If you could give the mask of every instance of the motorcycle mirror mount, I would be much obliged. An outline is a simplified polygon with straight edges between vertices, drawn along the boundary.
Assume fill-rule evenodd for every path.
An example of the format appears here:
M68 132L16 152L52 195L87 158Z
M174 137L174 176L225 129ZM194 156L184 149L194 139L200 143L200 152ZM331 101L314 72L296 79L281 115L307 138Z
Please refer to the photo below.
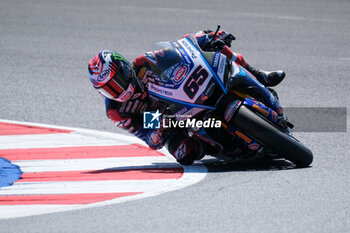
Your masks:
M217 28L210 41L208 42L210 43L214 40L217 34L220 29L221 26L219 25L217 25Z

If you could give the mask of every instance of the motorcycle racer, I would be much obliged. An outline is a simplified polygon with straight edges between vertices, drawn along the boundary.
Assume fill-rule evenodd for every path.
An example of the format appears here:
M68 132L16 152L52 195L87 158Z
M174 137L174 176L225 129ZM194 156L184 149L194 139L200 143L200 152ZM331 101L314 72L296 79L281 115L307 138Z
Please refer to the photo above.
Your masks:
M179 163L186 165L192 164L194 160L201 159L208 151L209 147L206 143L188 135L185 129L164 130L162 127L159 129L143 129L143 111L157 111L164 113L168 106L147 93L147 83L149 78L152 78L152 73L148 73L152 59L148 53L142 55L136 58L131 64L121 55L115 52L107 50L102 50L89 62L89 78L96 90L104 96L107 116L113 121L115 125L130 132L147 143L149 147L156 150L161 148L165 145L170 153L174 156ZM205 51L218 51L227 56L232 62L236 62L250 72L257 78L259 82L266 86L274 86L281 82L285 75L283 71L277 71L269 72L256 69L249 65L241 54L232 52L230 49L231 43L235 38L230 34L222 30L214 32L207 30L183 36L186 37L191 36L197 39L199 46Z

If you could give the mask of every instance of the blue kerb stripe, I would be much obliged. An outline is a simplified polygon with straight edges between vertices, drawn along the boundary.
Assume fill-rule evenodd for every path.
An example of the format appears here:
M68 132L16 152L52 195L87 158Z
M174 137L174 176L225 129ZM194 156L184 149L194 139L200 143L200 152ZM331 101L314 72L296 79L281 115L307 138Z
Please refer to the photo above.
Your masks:
M201 53L196 47L197 46L194 46L192 42L186 37L185 39L192 45L193 45L193 48L198 51L202 59L205 63L215 78L219 85L222 89L225 94L227 93L227 91L220 79L210 66L207 61Z
M217 108L213 107L204 105L194 104L178 100L173 99L171 98L165 97L151 91L149 91L149 93L156 96L170 101L173 102L185 105L192 106L190 107L202 108L207 109L214 110Z
M15 181L19 180L22 173L20 169L17 165L12 164L9 160L0 157L0 188L2 187L11 186Z

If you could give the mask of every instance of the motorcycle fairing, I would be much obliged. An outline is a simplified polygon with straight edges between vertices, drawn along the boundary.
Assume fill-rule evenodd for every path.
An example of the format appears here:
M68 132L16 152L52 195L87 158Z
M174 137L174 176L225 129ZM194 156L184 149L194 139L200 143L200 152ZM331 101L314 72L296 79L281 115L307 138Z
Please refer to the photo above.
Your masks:
M271 122L276 123L278 122L279 118L278 113L270 108L269 108L262 103L260 102L250 98L246 98L243 104L251 109L256 111L260 113L269 119Z
M212 66L213 70L217 75L222 83L224 83L225 73L227 61L227 57L223 54L218 52L215 52L213 56L211 68Z
M247 70L234 62L232 62L231 65L231 73L230 75L231 77L228 82L227 87L229 89L236 89L234 90L246 89L250 88L255 90L255 92L260 94L259 95L264 98L263 99L266 105L274 110L278 112L279 106L279 104L277 98Z
M209 98L218 84L226 94L226 89L223 83L226 66L226 56L219 53L209 52L206 56L212 57L211 61L208 62L199 49L187 38L176 41L167 43L169 47L153 52L147 53L146 58L150 61L152 70L154 70L155 76L148 84L148 89L149 93L158 97L181 104L207 109L216 109L214 107L203 105L204 101ZM212 67L208 64L210 63L214 66Z
M225 94L227 93L227 90L225 86L224 75L221 75L223 72L225 74L227 57L223 54L219 56L224 59L220 60L224 63L221 63L225 66L225 70L220 69L221 71L220 75L222 77L218 77L218 73L214 72L212 65L216 62L214 62L214 54L218 55L217 52L211 52L203 51L198 44L196 39L190 36L185 38L182 40L186 40L198 53L201 57L203 61L207 64L208 70L209 68L211 72L217 83ZM192 47L186 47L189 49Z

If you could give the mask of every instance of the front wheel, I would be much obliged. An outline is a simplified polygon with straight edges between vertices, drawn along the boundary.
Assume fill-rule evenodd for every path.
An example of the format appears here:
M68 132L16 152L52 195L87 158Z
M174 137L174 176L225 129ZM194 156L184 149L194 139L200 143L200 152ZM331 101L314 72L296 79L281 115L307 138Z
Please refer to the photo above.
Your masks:
M298 141L290 136L284 133L267 121L246 107L242 105L238 110L233 117L230 122L231 123L244 132L258 141L263 145L288 160L289 160L299 167L306 167L310 165L313 160L313 156L312 152Z

